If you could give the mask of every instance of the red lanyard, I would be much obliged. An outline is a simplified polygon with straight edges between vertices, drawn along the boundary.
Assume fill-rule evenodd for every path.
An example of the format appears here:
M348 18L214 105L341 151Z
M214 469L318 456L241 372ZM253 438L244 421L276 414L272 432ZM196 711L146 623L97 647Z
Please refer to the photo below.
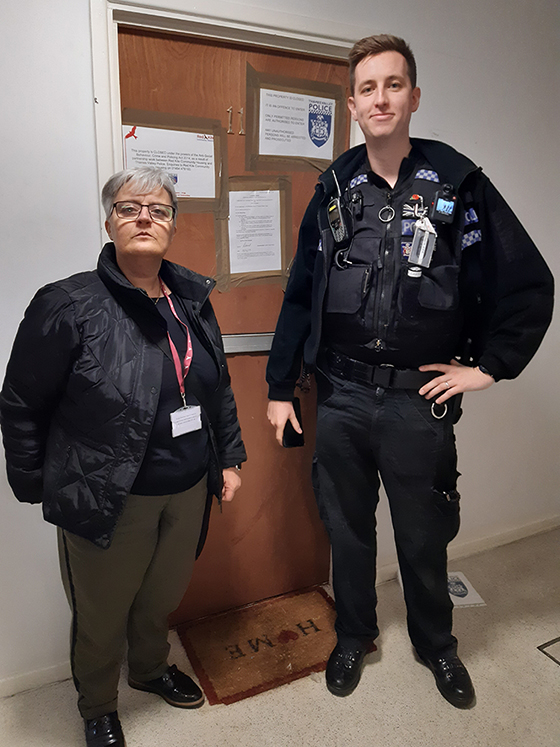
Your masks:
M181 363L177 349L171 338L168 330L167 334L175 367L175 368L180 391L184 406L186 407L186 401L184 380L187 375L191 365L193 356L193 348L190 333L186 324L180 319L175 310L173 303L160 278L159 277L160 286L162 291L166 298L172 313L178 322L185 328L187 336L187 349L183 364Z

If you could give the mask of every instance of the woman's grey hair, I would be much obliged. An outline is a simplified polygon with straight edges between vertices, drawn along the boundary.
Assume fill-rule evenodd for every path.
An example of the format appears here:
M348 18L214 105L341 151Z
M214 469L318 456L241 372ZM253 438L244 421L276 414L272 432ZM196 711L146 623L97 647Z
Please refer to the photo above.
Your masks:
M112 211L116 196L120 190L125 184L129 184L134 190L141 194L146 194L164 188L168 193L175 211L175 221L176 219L178 203L173 181L167 173L156 167L147 166L133 169L126 169L115 174L107 181L102 190L101 199L107 220Z

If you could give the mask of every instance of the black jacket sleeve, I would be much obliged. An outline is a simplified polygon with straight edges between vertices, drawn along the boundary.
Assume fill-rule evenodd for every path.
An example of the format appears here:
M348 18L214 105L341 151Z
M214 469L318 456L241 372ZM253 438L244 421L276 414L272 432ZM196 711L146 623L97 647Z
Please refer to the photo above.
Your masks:
M289 278L270 353L266 376L269 387L269 399L273 400L288 401L292 399L294 387L300 375L304 344L310 333L313 295L314 290L313 286L315 263L320 237L317 219L317 215L321 199L321 187L318 186L315 194L308 206L300 228L297 251Z
M480 175L474 191L474 201L479 211L482 234L479 259L481 276L479 302L480 319L478 337L475 341L475 359L492 373L496 380L515 378L530 361L540 344L552 318L554 285L552 275L539 251L513 212L498 191L486 177Z
M66 292L52 284L39 290L31 302L20 325L13 347L0 397L0 420L6 456L8 480L17 499L23 502L38 503L42 501L42 470L46 443L52 415L63 393L73 361L80 347L79 333L74 320L73 306Z

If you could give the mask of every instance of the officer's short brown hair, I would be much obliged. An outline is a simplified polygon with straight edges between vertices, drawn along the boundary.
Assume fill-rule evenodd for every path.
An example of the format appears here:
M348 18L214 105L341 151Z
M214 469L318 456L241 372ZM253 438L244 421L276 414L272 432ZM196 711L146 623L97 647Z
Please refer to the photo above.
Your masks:
M367 57L375 55L388 51L395 51L403 55L407 64L408 74L413 88L416 88L417 76L417 72L415 59L411 49L405 40L396 36L384 34L366 37L356 42L349 54L349 66L351 94L353 95L355 83L355 71L356 67L361 61Z

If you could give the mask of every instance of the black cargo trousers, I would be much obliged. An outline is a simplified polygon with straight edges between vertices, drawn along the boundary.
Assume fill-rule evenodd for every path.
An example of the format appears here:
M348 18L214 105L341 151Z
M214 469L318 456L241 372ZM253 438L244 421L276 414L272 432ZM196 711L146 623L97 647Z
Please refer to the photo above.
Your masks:
M452 605L447 588L447 546L459 530L459 495L456 489L458 473L453 423L457 418L452 402L441 420L433 416L431 404L415 390L366 385L340 378L322 367L317 373L318 395L317 439L313 470L313 482L320 513L330 537L333 560L333 578L337 615L335 626L339 641L351 645L366 646L379 635L376 611L376 511L380 478L388 497L407 610L408 631L413 645L420 655L448 654L456 651L457 640L452 634ZM436 415L442 415L443 406L436 406Z

